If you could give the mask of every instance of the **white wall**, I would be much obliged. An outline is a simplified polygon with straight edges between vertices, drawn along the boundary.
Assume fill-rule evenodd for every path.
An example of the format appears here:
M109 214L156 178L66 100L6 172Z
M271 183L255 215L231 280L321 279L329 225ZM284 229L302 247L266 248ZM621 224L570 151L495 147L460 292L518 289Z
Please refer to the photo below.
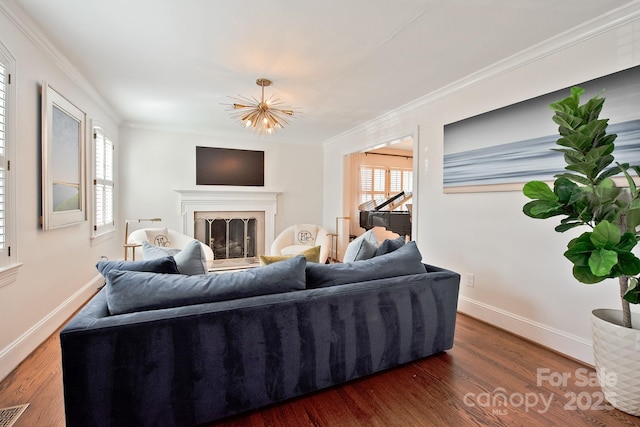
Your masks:
M195 189L195 146L201 146L258 150L265 150L265 190L279 191L275 229L276 234L286 227L296 223L322 223L322 183L323 162L322 148L306 146L277 143L267 137L259 137L247 130L247 138L241 140L217 136L179 133L123 127L120 134L122 148L120 160L122 189L121 200L123 215L128 219L162 217L162 225L181 231L183 222L179 209L179 195L175 189ZM197 188L211 188L216 186L197 186ZM146 228L155 224L140 224Z
M39 88L44 80L86 113L89 120L99 120L110 129L116 141L118 137L118 121L87 84L75 74L64 58L32 31L26 28L30 22L18 12L6 9L6 5L0 4L0 41L16 60L16 71L13 77L17 97L14 143L17 150L12 169L17 182L16 208L17 214L17 244L13 249L22 265L19 269L16 281L0 288L0 380L4 377L60 325L95 292L100 283L95 264L102 255L113 258L120 254L119 244L114 237L97 243L90 240L90 226L88 221L61 229L42 231L39 223L41 194L40 187L40 99Z
M555 233L555 220L532 220L520 211L526 199L520 192L443 194L443 125L640 64L640 21L622 22L640 14L640 5L590 24L520 54L416 102L325 143L325 222L344 213L341 197L328 198L327 189L341 186L342 176L330 172L331 165L342 164L342 156L411 133L415 133L418 181L418 199L414 201L414 223L417 217L418 231L415 235L425 262L449 268L462 274L475 274L475 287L467 287L462 280L459 310L589 363L593 363L589 317L592 309L602 307L619 308L616 281L593 285L580 284L571 276L571 265L562 255L571 235Z

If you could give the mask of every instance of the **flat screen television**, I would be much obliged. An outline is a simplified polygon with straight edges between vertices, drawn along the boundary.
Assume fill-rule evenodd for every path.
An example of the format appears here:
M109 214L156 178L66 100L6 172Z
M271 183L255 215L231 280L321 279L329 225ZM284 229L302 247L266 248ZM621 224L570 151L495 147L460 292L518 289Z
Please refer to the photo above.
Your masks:
M264 151L233 149L196 146L196 185L220 185L243 186L264 186Z

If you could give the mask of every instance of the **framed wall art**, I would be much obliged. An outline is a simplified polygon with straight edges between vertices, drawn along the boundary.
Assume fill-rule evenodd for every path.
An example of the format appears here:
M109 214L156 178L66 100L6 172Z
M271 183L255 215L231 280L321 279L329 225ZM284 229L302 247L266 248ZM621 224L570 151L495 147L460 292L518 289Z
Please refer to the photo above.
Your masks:
M563 154L550 150L556 147L558 125L552 122L553 111L548 107L551 103L569 96L570 87L557 91L446 125L444 129L443 189L445 193L504 191L520 191L524 183L531 180L552 181L555 174L564 172ZM609 118L607 133L616 133L616 161L640 165L640 67L635 67L575 85L585 88L582 103L599 94L606 99L600 118Z
M42 90L42 226L44 230L48 230L80 223L86 220L85 179L85 162L86 114L53 89L47 82L43 82Z

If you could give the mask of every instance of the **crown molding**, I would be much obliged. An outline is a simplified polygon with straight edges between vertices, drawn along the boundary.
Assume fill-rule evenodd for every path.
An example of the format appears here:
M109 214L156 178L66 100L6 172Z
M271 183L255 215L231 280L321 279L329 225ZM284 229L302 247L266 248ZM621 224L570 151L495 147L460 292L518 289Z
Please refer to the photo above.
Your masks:
M87 95L93 100L120 126L122 120L112 107L95 88L77 69L66 57L66 56L51 43L31 17L27 15L21 7L12 0L0 0L0 12L4 15L38 48L42 51Z
M611 31L617 28L640 19L640 0L636 0L577 26L494 63L448 85L442 87L381 115L376 118L324 141L322 145L326 146L342 140L347 137L362 133L370 134L372 129L385 127L385 123L396 122L398 117L433 103L437 101L502 75L507 74L517 69L538 61L590 39Z

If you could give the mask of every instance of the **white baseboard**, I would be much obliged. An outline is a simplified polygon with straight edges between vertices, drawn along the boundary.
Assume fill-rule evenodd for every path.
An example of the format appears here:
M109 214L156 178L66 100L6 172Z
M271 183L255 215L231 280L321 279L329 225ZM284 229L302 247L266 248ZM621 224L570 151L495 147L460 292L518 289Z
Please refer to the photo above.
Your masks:
M0 381L8 375L29 355L65 322L79 308L89 299L104 282L102 276L98 275L86 284L79 290L46 316L34 325L9 345L0 351Z
M514 314L475 300L460 295L458 305L458 311L493 325L558 352L593 366L594 362L592 342L582 338Z

